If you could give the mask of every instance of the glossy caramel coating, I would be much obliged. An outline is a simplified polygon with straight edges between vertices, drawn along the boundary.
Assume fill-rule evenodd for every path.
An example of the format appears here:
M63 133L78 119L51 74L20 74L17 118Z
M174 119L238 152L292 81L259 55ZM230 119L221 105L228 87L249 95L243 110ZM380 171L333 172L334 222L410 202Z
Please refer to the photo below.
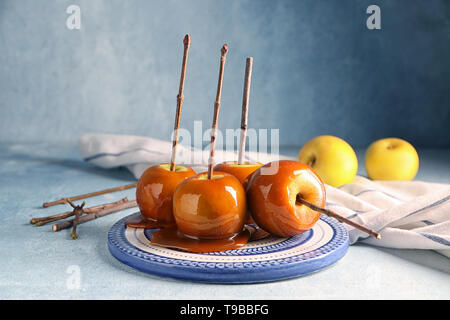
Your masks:
M267 164L254 173L251 177L247 190L247 196L249 208L256 223L263 229L273 234L283 237L291 236L305 232L313 226L320 217L319 213L303 205L296 205L296 197L299 193L302 198L320 207L325 207L326 195L325 187L319 176L308 166L300 162L287 160L283 160ZM263 170L271 165L278 165L278 170L269 174L264 174Z
M161 165L156 165L149 168L142 174L138 182L136 190L136 198L142 217L162 225L173 225L175 222L173 215L173 195L176 188L179 184L187 178L195 175L194 170L189 167L177 166L175 171L170 171L168 164L163 164Z
M229 162L224 162L216 165L214 169L215 171L226 172L236 177L243 185L245 190L246 185L245 185L247 177L249 176L263 165L262 163L254 163L246 162L240 165L239 165L237 161L227 161Z
M173 201L174 215L177 227L180 232L187 236L198 239L223 239L230 238L242 231L247 209L245 192L241 184L237 178L227 173L219 172L214 172L212 179L207 179L207 173L202 173L187 179L178 186L174 194Z
M239 165L237 161L227 161L229 162L224 162L216 165L214 170L228 173L236 177L240 181L243 186L244 190L246 190L250 176L258 169L264 165L258 162L256 163L244 162L243 164ZM255 223L251 216L251 212L247 210L247 215L245 223L251 224Z

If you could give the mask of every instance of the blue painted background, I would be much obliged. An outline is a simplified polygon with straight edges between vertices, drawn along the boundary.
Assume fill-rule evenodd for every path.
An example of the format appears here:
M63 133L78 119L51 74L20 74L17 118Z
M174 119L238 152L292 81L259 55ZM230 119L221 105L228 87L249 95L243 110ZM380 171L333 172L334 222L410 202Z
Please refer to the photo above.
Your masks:
M75 0L67 1L1 0L0 5L0 142L17 141L75 141L80 134L87 132L99 132L144 135L168 139L172 130L182 53L182 39L186 32L192 35L181 126L192 130L194 120L203 120L205 128L210 126L217 80L220 47L226 42L230 49L225 70L220 124L221 129L239 127L245 57L254 56L249 126L256 128L280 128L281 143L285 145L300 145L316 135L329 134L340 136L356 147L365 147L375 139L390 136L402 137L421 147L450 147L450 2L444 0L424 1L346 1L256 0L215 1L203 0L152 1L142 0L125 1ZM369 31L366 27L366 9L371 3L381 6L382 30ZM71 3L81 6L81 30L66 29L67 8Z

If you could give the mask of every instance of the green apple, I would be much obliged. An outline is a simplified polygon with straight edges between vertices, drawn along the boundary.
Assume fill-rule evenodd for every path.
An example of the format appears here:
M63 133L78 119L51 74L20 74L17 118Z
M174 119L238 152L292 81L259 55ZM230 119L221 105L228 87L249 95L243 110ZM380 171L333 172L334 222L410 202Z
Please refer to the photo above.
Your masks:
M298 157L299 161L310 166L321 178L326 184L336 187L352 182L357 172L358 162L356 155L352 147L347 142L340 138L328 135L323 135L314 138L307 142L300 151Z
M370 179L375 180L411 180L416 176L419 166L419 157L417 152L413 146L408 142L402 139L396 138L385 138L373 142L366 151L365 162L366 171Z

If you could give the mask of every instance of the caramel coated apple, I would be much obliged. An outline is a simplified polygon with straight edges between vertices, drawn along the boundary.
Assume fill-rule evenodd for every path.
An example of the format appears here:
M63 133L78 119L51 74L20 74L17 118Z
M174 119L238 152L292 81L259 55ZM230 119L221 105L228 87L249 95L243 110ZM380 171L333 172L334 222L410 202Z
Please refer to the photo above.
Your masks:
M245 162L239 165L237 161L227 161L229 162L224 162L216 165L214 169L216 171L225 172L230 174L234 176L243 184L244 188L246 188L247 178L264 164L260 163Z
M177 227L180 232L189 237L200 239L224 239L233 237L242 231L247 209L245 192L241 184L237 178L227 173L219 172L215 171L210 180L207 173L202 173L187 179L178 186L175 191L173 201L174 215Z
M216 165L214 170L228 173L236 177L240 181L243 186L244 190L246 190L249 179L252 173L253 173L258 169L264 165L258 162L257 163L245 162L239 165L237 161L227 161L229 162L224 162ZM255 223L251 216L251 212L247 211L247 215L246 218L245 223L251 224Z
M170 164L160 164L148 168L141 176L138 182L136 190L136 198L141 214L144 218L158 223L162 225L173 225L175 222L173 215L173 195L176 188L179 184L187 178L195 175L194 170L188 167L176 165L174 171L170 171Z
M263 229L273 234L283 237L291 236L305 232L313 226L320 217L319 213L303 205L296 204L296 198L299 194L303 199L320 207L324 207L326 200L326 194L324 185L319 176L308 166L300 162L287 160L282 160L267 164L259 169L251 176L247 190L247 196L249 208L256 223ZM275 168L278 164L278 170L273 170L272 174L267 174L267 170L262 169L270 167Z

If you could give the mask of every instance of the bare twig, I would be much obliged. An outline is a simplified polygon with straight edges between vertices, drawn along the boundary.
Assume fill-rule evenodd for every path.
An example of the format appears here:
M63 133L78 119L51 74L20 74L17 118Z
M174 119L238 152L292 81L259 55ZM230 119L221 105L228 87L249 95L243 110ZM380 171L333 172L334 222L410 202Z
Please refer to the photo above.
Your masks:
M42 226L48 223L56 221L67 218L74 215L73 210L71 211L69 211L51 216L39 218L32 218L30 221L30 223L35 225L38 226Z
M72 239L77 239L78 237L76 230L79 218L84 213L83 208L85 204L84 200L83 203L81 205L77 205L73 204L73 202L69 200L67 200L69 204L73 207L73 212L75 216L72 223L73 227L71 235L70 235Z
M191 41L188 33L183 40L184 46L184 52L183 57L181 74L179 88L179 92L177 96L177 106L174 127L173 143L172 148L172 153L170 165L170 170L173 171L175 170L176 152L178 144L179 134L179 127L183 101L184 97L183 94L185 78L187 61L188 53Z
M214 113L212 127L211 135L210 152L210 156L208 164L208 179L211 179L213 174L214 159L216 138L217 132L217 128L218 116L220 108L220 104L222 88L223 77L223 73L226 60L226 55L228 51L228 47L225 43L221 49L221 53L219 75L218 84L217 88L216 99L214 105Z
M238 158L238 164L243 164L244 161L245 151L248 118L248 108L250 95L250 91L252 71L253 58L249 57L246 61L246 65L244 82L243 97L242 106L241 125L240 140Z
M112 213L137 206L136 200L132 200L130 201L126 201L115 206L102 209L95 212L89 213L79 218L77 224L81 224L92 220L101 217L105 216ZM55 232L65 229L69 228L74 224L74 219L72 220L64 221L59 223L52 226L52 230Z
M44 208L60 204L67 204L68 200L73 201L79 200L104 194L113 192L120 191L136 187L138 183L134 183L134 184L125 185L117 187L107 189L90 193L66 198L63 198L59 200L50 202L45 202L43 205Z
M63 213L53 215L45 217L33 218L29 222L37 226L42 226L48 223L60 220L65 219L74 215L73 209L72 211L68 211ZM83 209L84 214L85 213L93 213L106 208L116 206L124 202L128 201L127 197L124 198L115 202L103 204Z

